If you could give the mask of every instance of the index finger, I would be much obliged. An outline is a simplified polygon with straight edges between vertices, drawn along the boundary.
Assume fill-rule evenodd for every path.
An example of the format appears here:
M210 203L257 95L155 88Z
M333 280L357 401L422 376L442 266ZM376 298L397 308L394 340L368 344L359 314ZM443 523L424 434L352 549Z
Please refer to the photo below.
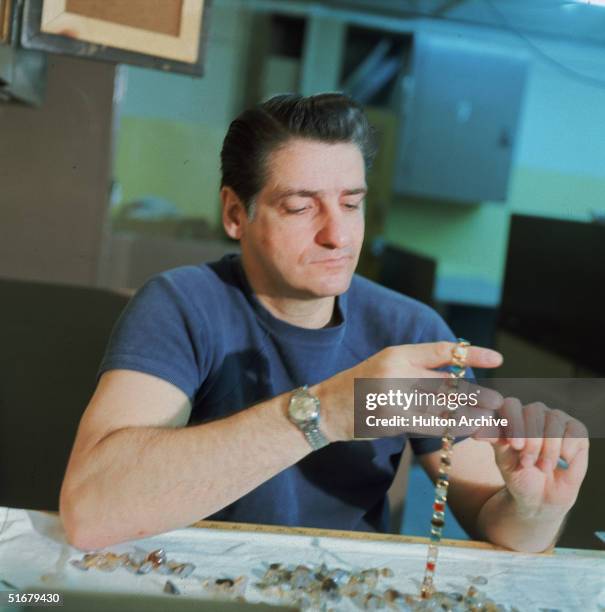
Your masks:
M411 359L415 365L429 369L450 365L452 362L452 353L457 344L456 342L441 341L430 343L422 343L409 346L412 354ZM470 345L467 349L466 367L493 368L500 366L503 361L503 356L497 351L487 348Z

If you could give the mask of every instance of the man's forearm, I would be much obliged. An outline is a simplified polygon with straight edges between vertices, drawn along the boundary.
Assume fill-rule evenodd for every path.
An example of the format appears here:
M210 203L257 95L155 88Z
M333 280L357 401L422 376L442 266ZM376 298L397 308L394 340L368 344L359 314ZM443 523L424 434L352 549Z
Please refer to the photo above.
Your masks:
M564 522L566 513L558 510L545 510L538 512L534 512L521 508L510 494L507 489L503 488L487 500L479 512L477 524L481 536L486 540L500 546L523 552L543 552L555 544Z
M87 549L103 547L123 540L139 538L188 525L216 512L308 454L310 448L302 433L288 421L286 414L289 394L285 394L223 419L188 428L127 428L113 432L93 447L80 468L64 484L61 494L61 513L70 541L78 547Z

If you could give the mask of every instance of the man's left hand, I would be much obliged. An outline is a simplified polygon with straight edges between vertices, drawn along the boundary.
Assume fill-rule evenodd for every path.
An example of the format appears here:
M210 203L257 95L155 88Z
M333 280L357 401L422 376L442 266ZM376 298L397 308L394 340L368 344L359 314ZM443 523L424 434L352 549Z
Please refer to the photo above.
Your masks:
M587 470L589 441L586 426L563 411L550 409L542 403L533 403L523 406L517 398L506 398L499 412L499 416L507 418L508 422L504 437L487 439L494 447L497 465L502 475L509 493L515 501L519 511L528 516L564 516L575 502ZM557 465L560 456L568 465L567 470Z

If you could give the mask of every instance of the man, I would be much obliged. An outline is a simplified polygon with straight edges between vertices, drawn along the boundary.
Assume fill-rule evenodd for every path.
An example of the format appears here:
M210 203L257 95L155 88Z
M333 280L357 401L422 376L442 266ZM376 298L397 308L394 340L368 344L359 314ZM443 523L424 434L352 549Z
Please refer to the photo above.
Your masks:
M231 124L222 149L222 220L227 234L240 241L242 254L209 265L178 268L154 278L137 294L116 326L101 368L97 389L82 419L63 484L60 507L69 541L81 548L96 548L181 527L203 518L367 530L384 530L388 522L387 492L406 441L405 436L353 442L353 382L355 378L447 376L438 370L450 363L454 337L440 317L428 307L354 275L363 239L365 174L372 155L369 127L361 109L344 95L328 94L310 97L280 96L243 113ZM526 407L508 398L500 411L515 424L509 437L489 442L466 439L456 444L448 503L471 535L518 550L541 551L551 545L576 497L587 466L587 439L578 437L523 439L525 424L540 418L546 432L556 423L572 432L582 426L565 415L536 404ZM440 439L409 439L422 465L434 480L438 472ZM498 367L502 357L494 351L471 346L466 364L471 367ZM319 421L300 409L320 404ZM554 469L560 455L570 463L567 472Z

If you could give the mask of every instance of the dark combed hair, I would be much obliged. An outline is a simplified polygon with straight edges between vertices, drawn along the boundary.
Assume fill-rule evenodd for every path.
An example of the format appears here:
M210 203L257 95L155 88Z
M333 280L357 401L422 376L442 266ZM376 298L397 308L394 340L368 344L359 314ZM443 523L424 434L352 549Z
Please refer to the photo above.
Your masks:
M375 153L374 133L361 107L346 95L338 93L325 93L306 97L294 94L279 95L243 112L231 123L224 140L221 155L221 187L230 186L248 209L256 196L262 190L267 178L267 161L270 154L293 138L301 138L328 143L352 143L358 146L364 159L366 169L370 169Z

